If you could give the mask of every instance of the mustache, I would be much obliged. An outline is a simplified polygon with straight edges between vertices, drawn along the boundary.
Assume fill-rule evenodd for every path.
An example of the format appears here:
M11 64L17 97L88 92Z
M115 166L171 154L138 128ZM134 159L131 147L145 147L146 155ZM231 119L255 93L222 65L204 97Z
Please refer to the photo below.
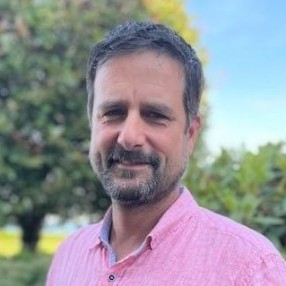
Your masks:
M151 165L156 170L159 166L160 160L158 155L154 153L148 154L144 153L143 151L139 150L128 151L123 148L120 146L116 146L108 151L106 159L109 168L115 163L120 163L141 164L147 164Z

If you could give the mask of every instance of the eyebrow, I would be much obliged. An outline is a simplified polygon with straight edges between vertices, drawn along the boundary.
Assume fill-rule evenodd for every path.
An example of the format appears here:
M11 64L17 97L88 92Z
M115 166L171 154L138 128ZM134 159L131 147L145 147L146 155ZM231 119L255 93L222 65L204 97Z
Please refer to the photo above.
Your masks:
M128 105L126 101L122 100L112 100L108 101L108 100L98 105L99 106L95 109L99 109L97 110L102 111L114 108L121 107L126 107Z
M153 103L142 103L140 107L140 109L146 110L147 109L161 113L167 116L171 119L174 119L174 114L171 108L164 104L155 102L151 102ZM103 111L115 108L127 108L128 106L128 101L122 100L123 99L120 99L116 100L109 100L105 101L98 105L97 109L99 112L103 112Z

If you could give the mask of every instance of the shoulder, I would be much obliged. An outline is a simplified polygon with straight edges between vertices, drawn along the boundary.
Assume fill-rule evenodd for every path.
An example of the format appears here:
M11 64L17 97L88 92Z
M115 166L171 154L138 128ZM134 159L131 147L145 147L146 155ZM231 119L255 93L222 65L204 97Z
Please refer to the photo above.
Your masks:
M213 250L215 249L220 256L219 261L220 264L233 265L240 274L238 277L239 285L254 285L263 285L267 281L272 285L285 285L286 277L286 264L282 256L269 239L256 231L233 220L203 208L200 208L200 217L199 224L200 232L204 233L204 237L208 241L207 245Z
M201 222L202 226L208 230L214 237L223 237L225 241L227 241L234 246L233 250L241 250L245 253L245 249L254 254L261 255L278 254L278 252L272 243L264 236L258 232L244 225L224 216L203 208L199 208L201 209Z
M102 223L102 222L85 226L79 229L69 236L61 243L56 253L56 255L65 253L66 252L70 253L72 251L73 253L77 253L80 251L89 249L93 247L97 243L99 239L98 239Z
M74 276L78 269L84 265L83 260L88 256L89 250L98 244L99 238L98 239L101 226L101 221L100 223L89 225L81 228L68 237L61 243L56 252L52 260L47 277L46 286L55 285L66 285L65 279L69 279ZM65 272L69 268L69 273Z

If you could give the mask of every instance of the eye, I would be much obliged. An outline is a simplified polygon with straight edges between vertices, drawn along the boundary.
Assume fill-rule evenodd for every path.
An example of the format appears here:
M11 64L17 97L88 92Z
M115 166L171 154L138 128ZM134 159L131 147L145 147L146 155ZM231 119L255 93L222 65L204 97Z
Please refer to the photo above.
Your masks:
M150 118L158 119L167 118L165 116L157 112L152 111L150 112L149 112L145 115L148 116Z
M121 109L111 109L113 110L109 110L104 113L104 116L112 116L110 117L115 116L119 116L124 115L124 111Z
M102 117L105 121L108 121L117 120L124 117L126 115L126 111L125 113L124 109L119 108L115 108L113 109L107 110L103 112Z
M144 110L143 115L146 119L147 120L157 123L162 123L168 120L169 119L166 115L162 113L157 111L149 110L150 111L145 111Z

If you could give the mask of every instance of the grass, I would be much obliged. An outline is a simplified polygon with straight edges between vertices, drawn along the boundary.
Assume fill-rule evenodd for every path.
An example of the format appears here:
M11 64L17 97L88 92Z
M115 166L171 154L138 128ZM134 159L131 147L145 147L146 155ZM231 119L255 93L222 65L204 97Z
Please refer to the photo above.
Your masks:
M48 269L51 261L51 256L39 253L35 254L22 252L21 254L11 257L0 257L0 286L41 286L45 285L46 278Z
M22 247L21 246L20 234L18 233L12 233L1 231L0 232L0 256L11 257L16 255L20 253ZM49 254L53 254L56 250L59 245L63 240L65 237L65 235L51 234L47 234L45 233L41 235L41 238L38 246L38 250L40 253Z
M0 231L0 255L3 256L10 257L15 255L19 253L21 249L20 236L21 235L12 233L11 234L6 232Z
M53 234L54 235L48 234L43 234L41 237L39 244L39 248L38 246L40 252L48 254L53 254L56 250L61 242L65 239L66 236L65 235Z
M58 246L65 237L64 235L56 235L43 233L40 240L37 253L21 252L21 244L20 233L0 231L0 286L43 286L45 283L47 272L51 261L52 255L56 250Z

